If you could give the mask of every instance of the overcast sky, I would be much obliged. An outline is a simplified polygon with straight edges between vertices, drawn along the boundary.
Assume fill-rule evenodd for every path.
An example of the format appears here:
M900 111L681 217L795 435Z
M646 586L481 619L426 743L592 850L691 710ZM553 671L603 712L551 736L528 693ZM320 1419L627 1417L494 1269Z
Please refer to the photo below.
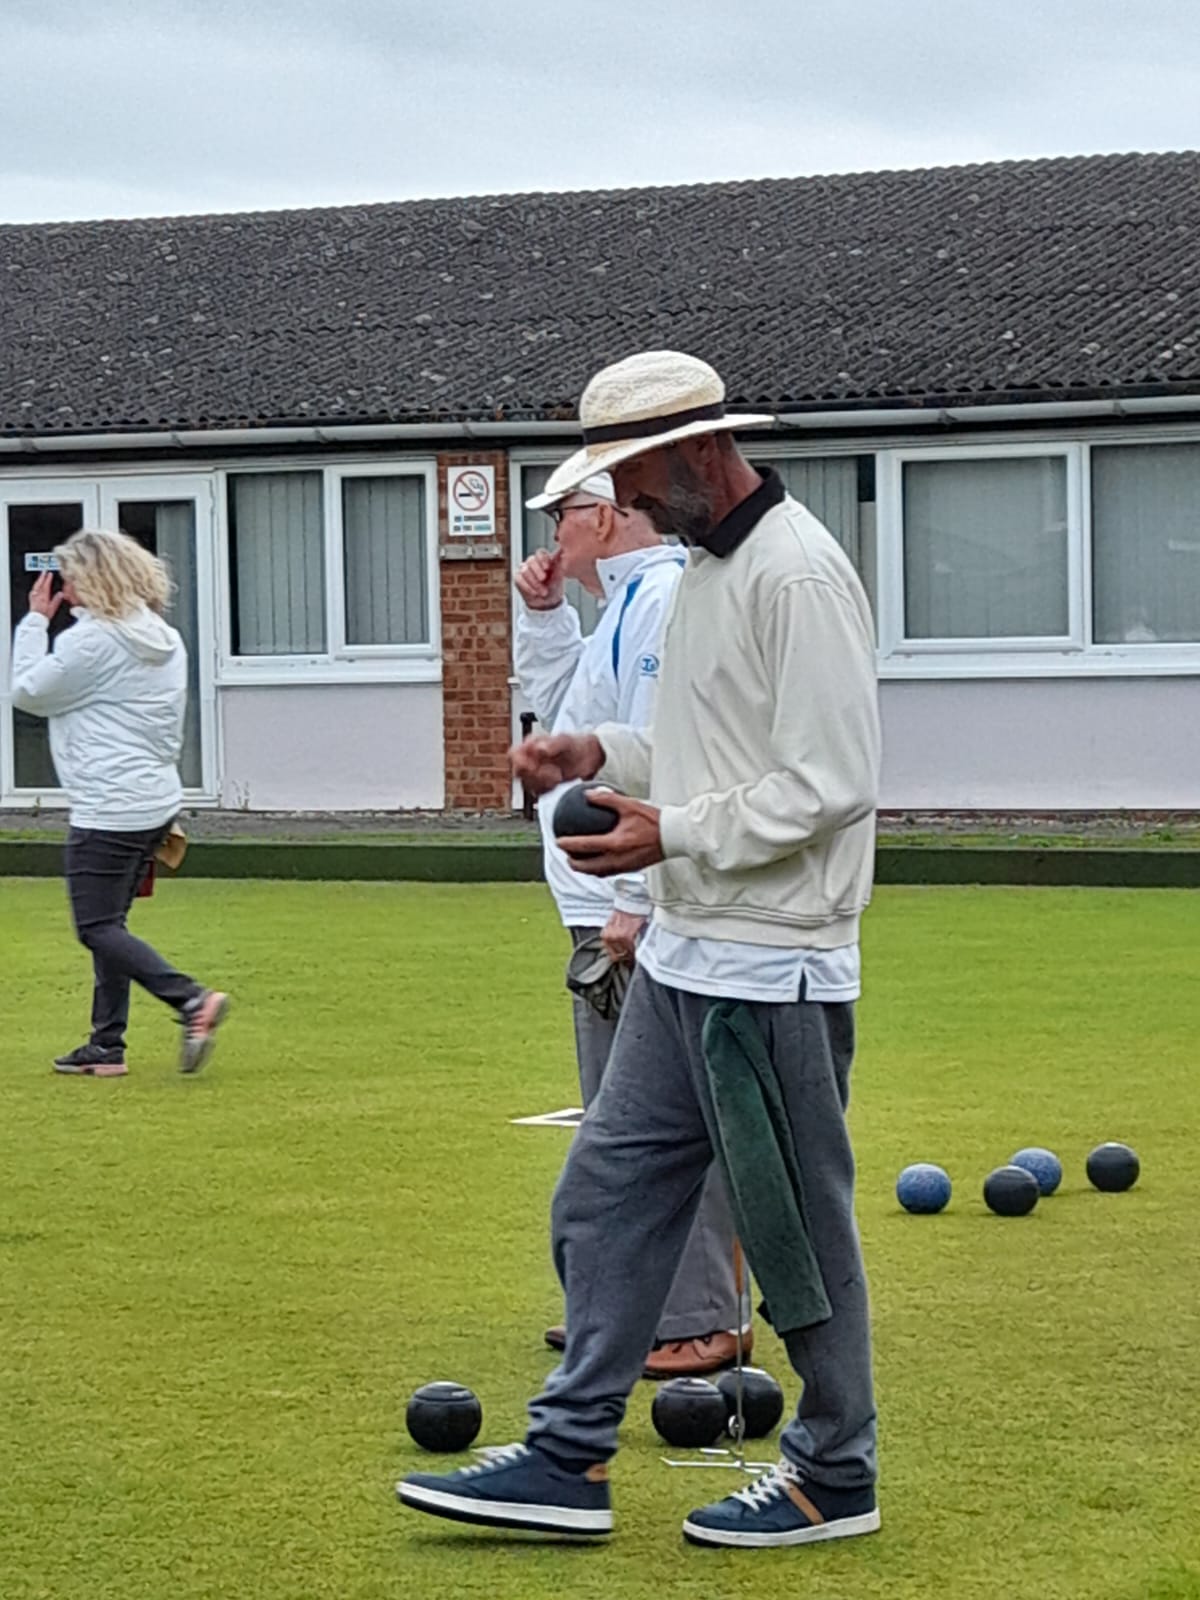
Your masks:
M40 220L273 208L532 189L607 187L942 164L1011 157L1200 147L1200 0L0 0L0 220Z

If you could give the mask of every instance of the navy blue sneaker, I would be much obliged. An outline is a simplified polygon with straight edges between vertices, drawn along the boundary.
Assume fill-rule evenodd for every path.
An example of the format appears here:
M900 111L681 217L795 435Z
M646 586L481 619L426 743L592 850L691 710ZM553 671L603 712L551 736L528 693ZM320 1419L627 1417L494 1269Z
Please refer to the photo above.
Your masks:
M881 1525L874 1489L834 1489L807 1481L791 1463L782 1458L778 1466L745 1488L690 1514L682 1526L685 1537L695 1544L758 1548L794 1545L876 1532Z
M581 1474L565 1471L543 1452L520 1444L486 1450L484 1459L449 1474L415 1473L398 1482L395 1492L402 1503L420 1511L468 1523L567 1535L595 1536L608 1534L613 1529L607 1465L597 1464Z

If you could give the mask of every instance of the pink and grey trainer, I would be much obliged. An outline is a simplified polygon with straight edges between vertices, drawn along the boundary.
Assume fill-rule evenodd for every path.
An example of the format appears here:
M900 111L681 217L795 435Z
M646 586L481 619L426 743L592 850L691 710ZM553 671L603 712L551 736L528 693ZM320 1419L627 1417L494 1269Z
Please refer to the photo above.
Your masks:
M184 1027L179 1070L186 1074L196 1073L205 1063L214 1048L216 1031L226 1016L231 1001L227 994L210 990L203 993L184 1008L181 1018Z

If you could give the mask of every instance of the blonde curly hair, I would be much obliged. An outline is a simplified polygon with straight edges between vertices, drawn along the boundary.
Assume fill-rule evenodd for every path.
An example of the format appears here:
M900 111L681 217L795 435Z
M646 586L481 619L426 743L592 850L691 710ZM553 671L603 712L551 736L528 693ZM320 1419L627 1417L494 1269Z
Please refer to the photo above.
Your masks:
M81 605L98 617L116 621L128 617L143 604L160 614L167 610L174 587L166 564L125 533L85 529L74 534L54 550L63 580L72 583Z

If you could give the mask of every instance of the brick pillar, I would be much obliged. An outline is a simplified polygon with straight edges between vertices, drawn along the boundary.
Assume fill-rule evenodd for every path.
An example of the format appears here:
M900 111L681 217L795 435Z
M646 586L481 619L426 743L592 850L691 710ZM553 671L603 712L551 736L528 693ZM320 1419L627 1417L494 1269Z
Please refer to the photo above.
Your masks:
M511 614L508 461L504 452L441 453L438 458L441 623L442 628L445 803L448 810L512 810L512 789L506 754L511 741ZM455 465L493 465L496 470L496 538L485 543L448 537L447 467Z

